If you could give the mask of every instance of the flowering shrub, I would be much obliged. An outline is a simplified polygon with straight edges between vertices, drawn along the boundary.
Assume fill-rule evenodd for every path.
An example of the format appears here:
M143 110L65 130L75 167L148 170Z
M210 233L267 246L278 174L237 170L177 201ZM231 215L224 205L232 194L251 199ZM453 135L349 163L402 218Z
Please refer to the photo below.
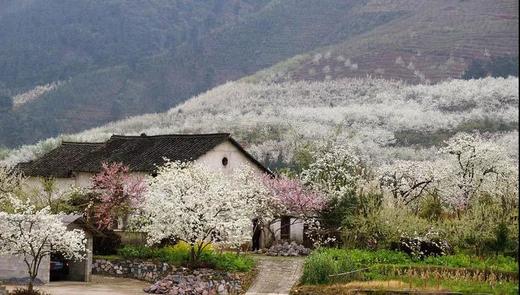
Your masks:
M425 235L421 236L417 235L413 236L402 236L399 241L392 246L393 250L398 250L409 254L412 258L417 259L423 259L430 256L441 256L449 254L453 251L451 247L446 240L439 239L438 233L433 232L429 231Z
M23 179L22 175L13 169L5 166L0 165L0 201L8 199L10 197L14 196L15 192L20 189Z
M263 177L263 181L270 193L279 204L280 212L278 212L280 215L285 214L305 218L314 216L326 206L326 200L324 195L316 191L314 191L306 187L297 179L292 179L282 176L275 178L267 175Z

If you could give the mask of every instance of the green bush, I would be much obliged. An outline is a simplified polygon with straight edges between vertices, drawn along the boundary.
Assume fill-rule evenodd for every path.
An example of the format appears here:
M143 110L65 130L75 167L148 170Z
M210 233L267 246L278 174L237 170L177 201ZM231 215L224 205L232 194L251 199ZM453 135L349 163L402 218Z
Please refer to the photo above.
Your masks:
M330 275L336 274L338 271L336 263L333 258L329 253L325 252L321 252L316 251L309 256L306 260L304 265L304 269L301 281L306 284L320 284L329 283L331 279ZM346 264L342 263L343 267Z
M235 272L246 272L251 270L254 266L254 260L247 256L234 253L217 253L212 251L208 251L203 254L201 258L203 263L207 264L217 269Z
M123 258L130 259L145 259L158 258L162 255L160 255L161 249L153 248L142 246L125 245L124 247L117 250L118 255L122 256Z
M343 255L348 256L356 266L362 266L376 264L402 264L409 263L413 260L405 253L387 250L372 251L360 250L356 249L354 250L345 251L343 250L335 250L340 251L348 252Z
M118 255L126 259L146 259L157 260L180 266L180 265L187 266L189 261L190 249L188 245L184 243L179 243L174 246L170 246L159 248L140 246L127 245L118 250ZM221 253L214 251L210 246L203 251L201 257L200 266L213 268L227 271L240 272L250 271L254 266L254 260L248 256L231 253Z

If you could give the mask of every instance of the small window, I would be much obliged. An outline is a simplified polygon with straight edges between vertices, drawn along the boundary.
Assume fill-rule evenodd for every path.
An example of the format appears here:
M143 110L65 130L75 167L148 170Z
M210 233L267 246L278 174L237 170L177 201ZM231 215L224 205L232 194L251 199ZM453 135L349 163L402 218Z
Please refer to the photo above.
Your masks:
M223 157L222 161L222 165L225 166L227 166L228 162L228 158L227 157Z

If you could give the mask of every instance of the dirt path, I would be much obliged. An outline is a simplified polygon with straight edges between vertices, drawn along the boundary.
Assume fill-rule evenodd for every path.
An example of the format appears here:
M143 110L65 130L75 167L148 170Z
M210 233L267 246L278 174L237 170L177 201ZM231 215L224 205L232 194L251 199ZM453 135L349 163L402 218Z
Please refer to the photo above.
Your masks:
M52 282L42 286L37 286L36 288L44 291L53 295L109 295L144 295L143 288L149 285L148 283L136 280L123 278L108 277L93 275L91 282ZM8 286L8 290L13 290L16 286Z
M304 258L300 257L282 257L260 256L256 256L259 271L258 275L253 284L246 294L247 295L265 295L288 294L292 286L297 283L301 275L303 268L303 264Z

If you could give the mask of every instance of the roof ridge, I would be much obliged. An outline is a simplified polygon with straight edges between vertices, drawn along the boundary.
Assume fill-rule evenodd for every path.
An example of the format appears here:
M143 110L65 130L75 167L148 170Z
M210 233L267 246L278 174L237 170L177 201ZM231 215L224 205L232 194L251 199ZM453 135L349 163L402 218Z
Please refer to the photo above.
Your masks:
M188 133L170 134L148 135L124 135L114 134L110 137L113 138L113 137L120 138L149 138L168 137L175 137L173 136L182 137L199 137L220 136L224 136L231 137L231 133L227 133L223 132L221 133Z
M66 141L62 141L61 144L72 145L72 144L77 145L96 145L105 144L105 142L80 142Z

